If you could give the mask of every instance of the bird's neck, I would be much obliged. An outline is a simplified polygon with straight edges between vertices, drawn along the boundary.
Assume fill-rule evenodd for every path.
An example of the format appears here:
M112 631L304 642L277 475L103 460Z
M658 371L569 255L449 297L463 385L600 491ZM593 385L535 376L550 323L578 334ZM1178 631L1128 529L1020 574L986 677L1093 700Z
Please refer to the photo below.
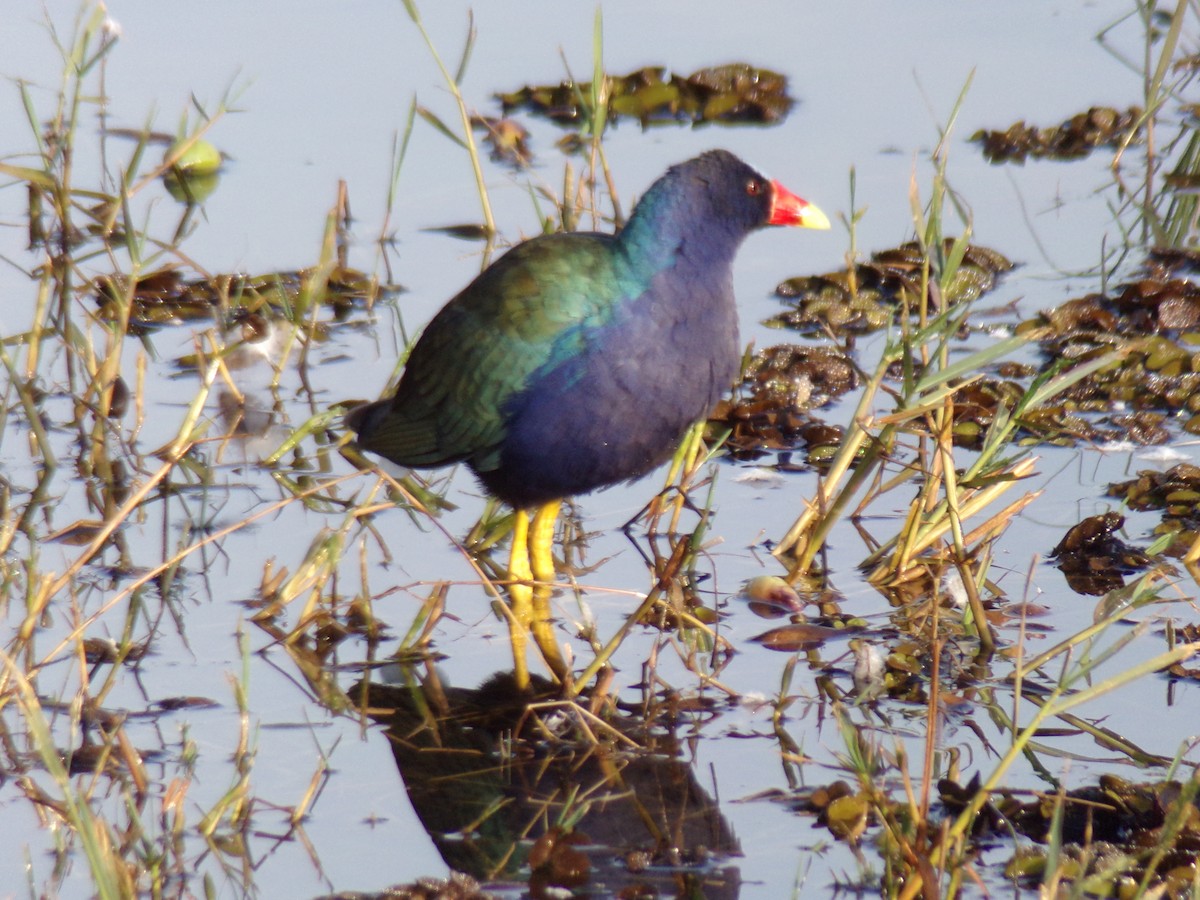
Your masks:
M744 235L733 231L694 208L687 195L671 191L664 178L652 187L637 205L629 220L618 236L618 240L634 268L648 275L682 264L701 271L730 266Z

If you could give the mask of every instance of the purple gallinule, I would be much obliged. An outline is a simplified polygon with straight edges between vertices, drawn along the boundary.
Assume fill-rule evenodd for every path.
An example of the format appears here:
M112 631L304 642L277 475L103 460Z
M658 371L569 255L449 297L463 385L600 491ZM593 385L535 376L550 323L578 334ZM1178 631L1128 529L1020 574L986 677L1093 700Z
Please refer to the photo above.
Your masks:
M619 234L565 233L537 237L511 248L441 309L414 345L395 395L354 409L345 417L360 446L404 466L420 468L466 462L486 489L516 510L509 573L514 617L533 629L549 665L561 676L562 664L548 626L539 631L533 619L531 582L554 582L553 531L561 499L642 476L669 457L690 425L703 418L735 381L741 356L731 269L736 250L751 231L773 224L825 229L830 223L821 211L725 151L714 150L672 167L648 189ZM518 680L526 681L523 634L512 631Z

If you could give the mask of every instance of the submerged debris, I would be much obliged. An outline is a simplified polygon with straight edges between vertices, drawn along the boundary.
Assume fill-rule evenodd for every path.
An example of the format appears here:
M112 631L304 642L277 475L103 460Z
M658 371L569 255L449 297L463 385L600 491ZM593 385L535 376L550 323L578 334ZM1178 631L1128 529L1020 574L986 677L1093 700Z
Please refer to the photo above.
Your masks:
M982 145L985 158L994 163L1011 162L1024 163L1027 157L1056 159L1061 160L1083 158L1100 146L1116 147L1140 131L1143 112L1136 106L1122 112L1110 107L1093 107L1085 112L1077 114L1057 126L1041 129L1019 120L1004 131L981 130L971 137L971 141Z
M792 302L792 308L765 321L768 326L792 328L806 334L819 334L827 330L835 334L866 333L879 330L891 324L899 307L906 303L914 309L920 297L926 258L919 244L911 242L872 255L871 260L848 269L821 275L789 278L776 287L776 296ZM1000 276L1015 266L1000 253L985 247L972 245L967 248L941 303L948 304L972 301L994 288ZM950 253L954 242L948 238L943 245L943 253Z
M785 118L794 102L788 94L788 79L784 75L741 62L699 70L687 76L668 74L664 66L649 66L622 76L608 76L608 118L633 118L644 126L676 123L777 124ZM567 81L557 85L527 86L513 92L496 94L506 114L520 108L560 125L572 127L592 116L592 87L591 83Z

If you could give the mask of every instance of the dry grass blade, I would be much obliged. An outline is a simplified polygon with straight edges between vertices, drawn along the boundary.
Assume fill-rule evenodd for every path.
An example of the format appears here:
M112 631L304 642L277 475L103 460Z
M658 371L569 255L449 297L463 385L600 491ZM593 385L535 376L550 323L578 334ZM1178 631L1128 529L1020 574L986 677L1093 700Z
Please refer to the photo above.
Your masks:
M134 895L135 890L129 879L129 870L114 849L117 841L104 820L93 815L88 798L78 793L60 757L37 695L21 668L12 658L0 651L0 659L5 671L5 680L14 685L23 716L42 764L61 791L61 809L84 851L98 896L107 900L116 900Z

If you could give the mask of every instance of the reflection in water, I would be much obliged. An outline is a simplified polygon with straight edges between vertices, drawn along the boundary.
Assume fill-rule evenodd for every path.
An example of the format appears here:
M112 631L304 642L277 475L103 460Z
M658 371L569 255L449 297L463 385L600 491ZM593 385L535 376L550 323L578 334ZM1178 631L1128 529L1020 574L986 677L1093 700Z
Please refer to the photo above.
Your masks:
M260 395L259 391L273 383L276 370L285 360L290 346L301 340L301 333L284 319L255 313L240 313L224 337L226 347L223 358L225 376L216 386L216 397L225 439L236 441L241 447L244 458L257 461L270 455L290 436L291 430L282 420L282 406L278 399Z
M561 740L539 743L522 736L535 730L525 711L529 697L516 691L511 676L496 675L476 691L445 686L432 670L420 679L413 670L405 670L408 686L361 685L352 693L365 700L370 716L386 723L394 757L415 811L449 867L489 881L528 879L533 897L542 896L548 885L574 887L590 882L590 890L639 891L630 896L698 896L729 899L739 895L739 870L719 865L722 859L741 852L737 841L713 799L698 784L691 766L679 758L675 739L661 730L639 740L649 749ZM645 722L628 716L616 726L629 731L645 729ZM553 713L542 722L564 724L569 718Z

